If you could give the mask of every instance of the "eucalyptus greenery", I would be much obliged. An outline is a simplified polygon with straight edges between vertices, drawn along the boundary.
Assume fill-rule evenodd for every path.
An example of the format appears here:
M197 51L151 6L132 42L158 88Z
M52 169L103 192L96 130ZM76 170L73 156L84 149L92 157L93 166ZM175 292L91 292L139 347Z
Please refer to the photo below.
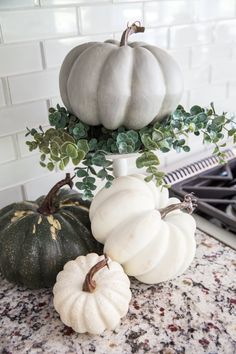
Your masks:
M146 181L155 180L156 184L168 187L164 181L164 173L157 168L160 163L156 151L168 152L173 149L179 152L183 151L188 152L190 148L186 141L190 134L203 137L203 143L210 143L215 145L213 153L217 155L220 163L224 163L224 153L222 149L226 144L221 141L226 137L232 137L236 144L236 127L233 116L229 119L224 111L220 116L216 112L212 102L209 108L204 108L194 105L188 113L181 105L168 117L163 121L145 127L139 130L128 130L124 126L112 131L100 126L90 126L82 122L58 104L56 108L49 108L49 120L51 127L45 132L41 126L37 129L28 129L26 136L32 135L33 140L26 142L30 151L37 149L41 152L40 161L41 167L47 167L51 172L57 165L62 171L71 161L75 166L75 175L79 178L75 186L82 191L85 199L91 199L96 188L96 176L105 182L105 187L109 187L114 178L112 174L112 161L108 160L106 155L119 154L139 153L140 155L136 160L136 167L141 168L145 167L147 174Z

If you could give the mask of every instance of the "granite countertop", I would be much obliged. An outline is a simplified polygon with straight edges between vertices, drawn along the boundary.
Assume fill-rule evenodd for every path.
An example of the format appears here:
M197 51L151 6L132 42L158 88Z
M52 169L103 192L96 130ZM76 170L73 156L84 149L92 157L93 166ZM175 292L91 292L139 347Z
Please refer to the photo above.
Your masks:
M51 289L47 289L30 291L13 285L0 278L0 353L5 354L45 353L49 354L104 353L124 354L129 353L151 353L171 354L178 353L197 354L206 353L213 354L224 353L231 354L236 353L236 252L228 247L197 230L196 237L198 245L195 260L185 274L172 281L153 286L144 285L133 279L131 280L132 298L128 314L116 331L106 331L101 336L83 335L75 333L72 329L63 325L53 307Z

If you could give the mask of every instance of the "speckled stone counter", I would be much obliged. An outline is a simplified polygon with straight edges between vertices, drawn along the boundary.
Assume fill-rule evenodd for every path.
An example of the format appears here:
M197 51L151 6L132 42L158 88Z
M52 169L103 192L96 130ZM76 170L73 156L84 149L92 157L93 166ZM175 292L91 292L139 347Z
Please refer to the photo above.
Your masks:
M0 281L0 353L6 354L25 353L69 354L82 353L114 353L118 354L135 353L160 353L171 354L178 353L197 354L206 353L213 354L224 353L231 354L236 353L236 252L204 234L197 232L196 236L198 244L197 252L194 262L184 275L172 281L153 286L144 285L133 279L131 283L133 296L127 317L123 319L120 327L115 332L107 331L101 336L83 335L74 333L72 329L63 325L53 307L51 289L31 291L13 285L2 279Z

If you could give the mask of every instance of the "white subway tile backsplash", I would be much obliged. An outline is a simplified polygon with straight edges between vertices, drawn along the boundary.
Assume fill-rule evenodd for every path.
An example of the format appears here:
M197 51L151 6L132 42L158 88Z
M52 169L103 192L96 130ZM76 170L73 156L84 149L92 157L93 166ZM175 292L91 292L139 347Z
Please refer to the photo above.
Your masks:
M161 27L163 28L159 28L151 29L145 28L145 32L143 33L138 33L131 36L129 41L131 42L138 41L145 42L151 45L154 45L163 48L167 48L168 44L168 28L166 27Z
M0 10L20 8L27 7L33 7L38 4L38 1L40 0L1 0L0 3Z
M22 184L32 179L47 175L49 171L45 168L42 168L39 163L39 155L32 155L25 158L0 165L0 190Z
M226 99L227 89L226 83L221 85L202 85L201 87L193 89L190 92L190 106L196 105L197 104L201 106L208 107L212 101L216 104L219 101L224 100Z
M14 160L16 156L14 146L13 140L11 136L6 136L8 137L4 137L0 138L0 163L4 163L8 161Z
M208 20L212 20L226 18L230 18L235 17L235 0L199 0L198 7L199 13L198 11L199 17L199 19L204 21Z
M9 84L11 92L12 102L14 104L41 99L57 96L59 93L59 75L58 70L52 70L48 71L44 71L39 73L28 74L28 75L17 76L9 78Z
M182 70L184 70L189 68L190 56L190 49L188 48L182 48L180 49L172 50L168 51L171 56L176 60Z
M2 208L12 203L19 202L23 200L22 190L20 186L16 186L18 187L8 188L0 192L0 208Z
M58 97L52 97L50 100L50 107L56 107L57 104L61 105L59 106L64 106L64 104L60 96L56 96Z
M214 38L216 42L221 42L226 43L235 42L236 40L236 19L232 20L224 21L221 21L217 22L215 26L214 33Z
M209 83L210 75L210 68L207 64L207 66L203 66L201 67L183 71L184 81L184 86L185 90L188 89L192 89L203 85L207 85Z
M44 47L46 64L48 68L51 68L60 66L65 57L71 49L83 43L93 41L97 41L102 42L108 39L110 39L113 37L109 34L105 35L95 36L85 36L68 38L62 39L52 40L48 40L44 42Z
M197 1L181 0L167 0L163 1L155 1L149 2L144 4L144 14L145 26L157 26L178 24L189 23L193 22L196 18L197 12Z
M189 91L187 90L185 90L182 95L181 99L179 103L181 105L187 110L189 109Z
M133 2L142 2L151 1L149 0L113 0L114 3L118 3Z
M17 134L16 138L18 149L18 150L20 157L25 157L33 155L33 154L36 155L40 156L40 153L38 149L31 151L29 150L29 146L25 143L28 141L32 141L33 139L31 135L25 136L27 132L26 128L25 130ZM49 124L49 122L47 120L46 124L40 124L42 127L44 131L45 131L51 127ZM33 125L31 124L29 128L34 128L38 130L39 124Z
M53 172L44 176L40 178L35 179L24 184L24 188L27 201L28 200L34 200L43 195L46 195L53 186L56 183L60 180L64 178L65 178L65 172L59 171L61 172Z
M236 60L236 42L231 44L230 43L230 47L232 51L231 53L232 57L232 60Z
M17 106L7 107L0 110L0 136L5 135L12 134L16 132L23 131L27 126L30 128L36 127L41 124L44 125L48 123L48 117L47 106L45 101L39 101Z
M26 130L22 132L17 134L17 143L19 152L21 157L24 157L29 156L35 154L39 154L38 150L29 151L29 148L27 144L26 146L26 141L31 141L32 139L32 137L30 136L26 137L25 134L26 134ZM34 128L38 128L36 125Z
M223 44L219 43L221 44L215 44L199 46L195 46L192 48L191 57L191 66L193 67L197 67L208 64L209 63L217 63L217 65L221 65L222 62L228 59L230 59L232 50L230 45L228 44Z
M234 82L230 82L229 85L229 97L230 99L234 99L235 101L236 93L236 81Z
M148 44L157 46L163 48L167 48L168 42L168 28L166 27L163 27L159 28L151 29L145 28L145 33L140 33L134 34L129 38L129 42L145 42ZM120 33L115 33L114 38L119 41L121 39L122 33L123 32L118 32Z
M202 143L203 139L202 135L198 136L192 134L187 138L186 139L186 143L190 148L190 152L187 153L190 154L195 154L200 151L203 151L205 149L205 145Z
M229 60L222 63L219 71L219 65L216 63L212 64L212 75L211 80L212 78L212 83L222 83L228 81L236 81L236 69L235 71L236 65L236 60L232 60L232 61Z
M0 46L0 76L8 76L35 71L42 70L42 61L40 48L39 43L26 43L22 44L4 45Z
M36 39L49 38L70 35L77 35L76 11L75 8L38 9L32 10L10 11L0 12L0 20L2 31L3 39L5 43L31 40Z
M67 5L65 6L72 4L79 4L84 3L82 4L89 2L86 0L40 0L40 2L41 6L45 6L60 5ZM102 3L106 2L110 2L110 0L89 0L90 4Z
M0 81L0 107L4 106L5 104L5 100L3 86L1 78Z
M142 13L142 4L140 3L128 4L116 4L96 6L82 6L78 9L79 13L80 24L81 28L80 29L82 34L86 35L87 34L103 33L112 32L116 32L124 30L126 28L127 22L131 23L135 21L142 21L143 18Z
M190 46L194 46L194 45L210 43L212 40L212 24L199 23L199 24L188 25L174 26L170 28L170 48L174 48Z
M217 112L220 114L222 114L222 112L227 112L229 117L235 117L235 96L233 97L227 98L227 99L215 100L214 103L216 111Z

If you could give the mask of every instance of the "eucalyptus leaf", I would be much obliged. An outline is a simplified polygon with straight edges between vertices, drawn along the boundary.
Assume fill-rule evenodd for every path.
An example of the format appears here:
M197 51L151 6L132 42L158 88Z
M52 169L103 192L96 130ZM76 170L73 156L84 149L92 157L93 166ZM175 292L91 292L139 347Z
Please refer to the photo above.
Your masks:
M83 181L87 183L93 183L94 184L96 180L94 177L91 177L87 176L85 177L84 177Z
M200 106L194 105L196 106L193 106L190 110L191 115L196 115L204 111L203 110Z
M150 175L146 177L145 178L144 180L147 182L149 182L153 179L153 175Z
M110 188L112 184L112 182L108 181L107 183L106 181L105 188Z
M110 175L107 175L106 178L109 182L110 181L114 180L114 176Z
M81 139L77 142L77 146L80 150L84 151L85 154L87 154L90 148L88 143L87 140L83 139Z
M188 113L180 104L175 111L164 119L137 130L129 129L122 127L112 131L102 126L89 126L59 105L55 108L50 108L49 119L52 127L44 131L40 125L38 129L27 128L27 135L31 137L31 141L26 142L30 152L37 149L41 152L40 161L41 166L51 168L58 163L60 169L64 169L70 160L74 164L79 178L85 179L79 186L85 198L92 198L93 192L96 188L94 177L106 180L106 187L109 187L112 180L112 161L107 160L106 154L128 154L136 151L140 153L135 164L140 168L145 167L150 176L145 177L147 181L154 180L158 186L165 186L163 171L158 171L159 159L153 151L167 152L173 150L180 152L184 151L188 152L190 148L185 142L190 140L191 133L199 137L199 143L203 142L215 145L215 152L222 164L226 155L222 149L226 146L223 140L226 135L233 138L234 143L236 143L236 123L234 117L229 117L226 112L220 114L216 113L212 102L209 107L203 108L197 105L193 106ZM97 173L95 166L101 167ZM76 167L82 162L82 167Z
M84 177L88 175L87 171L85 169L79 168L81 169L78 169L76 173L77 177Z
M97 174L98 177L102 179L104 179L107 175L108 174L106 170L107 169L101 169Z
M67 144L66 148L66 152L67 156L71 158L72 159L76 159L78 156L78 152L77 148L75 144L74 144L71 143Z
M47 167L49 171L53 171L54 168L54 164L51 162L50 161L47 165Z
M78 189L83 190L87 187L86 186L85 183L81 182L76 182L75 184Z
M150 166L155 165L159 165L160 163L158 158L153 152L149 151L145 152L141 155L141 156L137 158L136 163L137 168L149 167Z
M42 161L45 161L46 157L45 153L44 155L43 153L40 157L41 162Z

